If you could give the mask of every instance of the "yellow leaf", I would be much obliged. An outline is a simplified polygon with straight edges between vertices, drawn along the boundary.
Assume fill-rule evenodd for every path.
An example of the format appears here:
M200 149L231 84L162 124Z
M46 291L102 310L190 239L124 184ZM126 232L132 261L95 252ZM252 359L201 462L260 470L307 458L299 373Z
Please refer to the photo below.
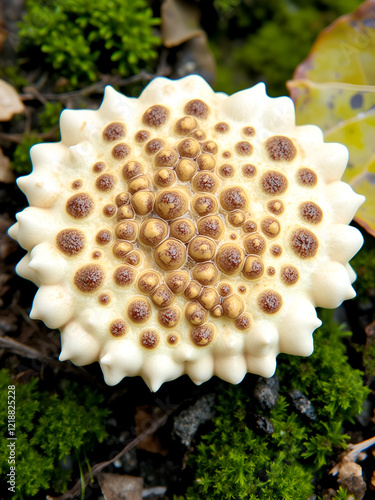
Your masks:
M296 68L294 79L286 83L296 107L297 125L312 123L322 127L326 142L341 142L348 147L350 154L348 167L342 179L349 183L357 192L366 196L366 203L358 210L355 220L369 232L375 236L375 0L368 0L351 14L340 18L320 34L313 46L307 59Z

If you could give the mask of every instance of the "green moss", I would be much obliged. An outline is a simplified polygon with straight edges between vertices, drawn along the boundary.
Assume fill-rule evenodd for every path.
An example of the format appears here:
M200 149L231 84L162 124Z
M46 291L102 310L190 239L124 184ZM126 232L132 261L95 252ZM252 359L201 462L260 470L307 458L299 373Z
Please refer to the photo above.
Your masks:
M157 55L155 48L161 41L153 33L153 26L159 24L159 19L154 18L147 0L111 0L107 2L100 0L50 0L42 4L37 0L26 0L27 13L19 27L20 46L19 51L23 56L37 57L57 76L65 76L73 87L81 86L98 79L100 73L112 73L124 76L134 74L154 61Z
M40 138L32 133L28 135L24 135L21 143L17 144L11 162L11 167L14 172L18 175L28 175L31 171L31 165L30 156L29 152L31 147L36 144L43 142Z
M369 301L369 298L375 299L375 248L373 248L373 241L368 241L358 254L354 257L350 263L357 275L357 279L353 285L357 293L359 299L363 301Z
M339 450L345 447L348 437L342 432L343 424L354 419L361 410L363 402L369 392L362 382L363 374L349 365L343 340L351 334L332 320L330 313L323 311L324 324L315 334L315 353L309 358L279 356L278 374L280 378L280 393L278 403L268 416L274 424L274 434L268 435L253 431L247 424L247 415L252 412L262 413L256 400L245 390L246 382L238 386L221 386L218 397L217 415L213 422L213 429L199 443L192 460L196 473L195 484L187 490L186 500L196 500L202 498L209 500L235 499L265 500L271 498L277 500L304 500L314 493L313 478L329 460L334 458ZM293 389L300 389L314 404L316 420L304 419L294 408L287 393Z
M88 388L71 383L66 383L59 394L50 394L38 390L38 380L34 379L26 384L15 384L16 453L15 465L16 477L16 494L12 496L13 500L31 498L40 491L51 487L56 491L65 491L70 478L73 464L88 451L105 438L106 434L103 422L109 411L101 407L103 399L99 394ZM14 384L7 370L0 370L0 428L3 436L7 435L8 424L7 415L7 404L8 386ZM7 447L8 441L4 439L0 443L0 472L4 478L9 472L9 451ZM73 463L68 468L66 461L66 456L71 456Z
M269 94L274 96L283 95L287 92L285 82L292 77L296 66L304 60L318 34L338 17L355 9L362 2L358 0L301 0L287 1L271 0L267 2L228 2L224 0L221 12L224 17L221 21L219 27L219 32L212 43L216 47L218 70L217 90L231 92L245 88L251 84L261 80L266 82ZM242 84L242 76L245 72L247 76L247 85ZM232 81L228 81L230 73L232 74Z

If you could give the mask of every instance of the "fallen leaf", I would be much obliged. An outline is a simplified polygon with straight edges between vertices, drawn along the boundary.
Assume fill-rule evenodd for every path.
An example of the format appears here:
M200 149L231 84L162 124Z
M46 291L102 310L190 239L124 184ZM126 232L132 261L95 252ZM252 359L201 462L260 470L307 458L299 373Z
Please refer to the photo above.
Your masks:
M0 147L0 182L6 183L10 183L14 182L15 178L15 174L11 171L10 166L10 159L6 156L3 153L2 149Z
M123 475L108 473L103 473L98 475L98 480L105 500L117 500L121 499L132 500L142 500L143 480L142 478L128 475Z
M135 432L137 436L143 432L151 426L154 421L161 417L162 411L159 407L155 407L144 405L136 408L135 421L136 426L135 428ZM138 444L138 448L145 450L152 453L159 453L163 455L167 455L167 450L163 447L161 442L159 438L155 433L151 433L141 441Z
M314 44L307 59L297 67L293 80L286 83L296 107L297 125L312 123L322 128L326 142L341 142L348 147L350 154L348 167L344 173L343 180L349 183L355 191L366 196L366 201L358 210L355 220L371 234L375 236L375 144L374 140L375 124L375 0L367 0L353 13L340 18L320 34Z
M8 83L0 79L0 121L9 121L14 114L20 113L24 111L24 105L19 96L16 90Z
M162 39L164 46L168 48L179 47L176 57L175 68L175 77L180 78L192 73L199 74L211 84L215 83L216 67L215 61L208 44L206 32L200 27L200 10L197 6L182 0L165 0L162 5L161 10L161 25Z

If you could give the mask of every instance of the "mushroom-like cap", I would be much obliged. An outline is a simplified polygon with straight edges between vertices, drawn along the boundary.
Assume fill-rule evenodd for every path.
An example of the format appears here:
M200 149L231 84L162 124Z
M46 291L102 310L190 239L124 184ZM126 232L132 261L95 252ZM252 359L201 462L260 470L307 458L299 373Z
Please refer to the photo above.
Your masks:
M39 286L30 317L41 319L51 328L60 328L62 336L61 360L70 359L78 365L99 361L108 385L116 384L125 376L141 375L152 390L186 372L198 385L215 375L236 384L249 372L271 377L275 369L278 352L309 356L313 349L312 333L319 325L314 306L335 307L355 294L351 285L355 276L348 262L363 244L360 232L347 225L364 199L340 180L347 162L347 150L340 144L325 144L320 129L313 126L296 127L293 104L289 98L268 98L263 83L230 96L214 92L200 76L189 76L175 81L156 77L137 99L127 97L107 86L102 106L96 111L64 111L61 117L61 142L35 145L31 151L33 173L17 181L30 202L8 233L28 252L16 267L19 274Z

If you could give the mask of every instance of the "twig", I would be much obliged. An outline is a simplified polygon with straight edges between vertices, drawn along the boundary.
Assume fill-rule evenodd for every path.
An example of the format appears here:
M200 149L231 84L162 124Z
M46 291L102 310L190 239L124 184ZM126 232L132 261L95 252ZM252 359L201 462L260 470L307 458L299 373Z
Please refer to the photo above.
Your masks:
M374 445L375 445L375 437L372 437L355 445L351 444L348 445L348 450L349 450L344 456L353 462L355 461L360 453L366 449ZM341 464L341 460L336 466L331 469L330 472L331 475L336 475L339 471Z
M163 69L162 73L152 74L142 71L136 75L126 78L113 77L103 76L101 80L89 86L82 89L63 93L42 93L38 91L33 87L25 87L25 93L20 95L21 100L25 101L38 99L39 100L43 99L48 101L51 100L65 101L72 98L82 96L89 96L96 93L101 93L104 89L106 85L124 86L141 81L145 80L149 81L158 76L164 76L167 69Z
M4 141L16 143L20 144L25 136L27 134L9 134L2 132L0 132L0 141ZM58 125L57 125L47 132L38 134L36 134L32 133L33 137L39 138L43 140L47 140L54 137L55 134L58 129Z
M140 434L124 447L122 451L117 454L113 459L106 461L97 464L91 468L91 476L89 472L87 472L84 477L84 486L87 486L92 476L94 477L104 469L110 465L115 461L120 459L126 453L137 446L141 441L147 437L152 434L166 423L168 418L168 414L164 414L164 415L155 420L147 429ZM47 500L67 500L75 496L80 494L81 490L81 481L79 480L71 490L59 497L55 497L47 496Z
M84 376L87 380L97 382L95 377L93 377L85 370L67 363L63 363L50 356L44 354L34 348L17 341L7 336L0 336L0 348L6 349L23 357L31 359L36 359L56 369L66 371L71 373L75 373L76 376L80 377Z

